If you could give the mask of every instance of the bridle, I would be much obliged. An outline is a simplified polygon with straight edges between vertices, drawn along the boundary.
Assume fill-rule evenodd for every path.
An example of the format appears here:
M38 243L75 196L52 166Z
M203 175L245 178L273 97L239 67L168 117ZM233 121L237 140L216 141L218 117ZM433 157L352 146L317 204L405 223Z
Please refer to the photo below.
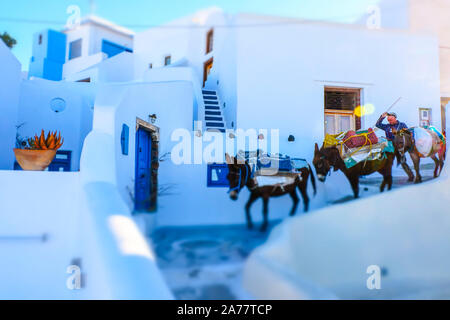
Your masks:
M331 176L331 171L332 173L331 167L335 168L337 160L337 159L336 157L333 163L327 159L327 156L322 153L319 154L321 155L320 158L321 160L325 160L329 162L330 163L330 167L328 173L325 175Z
M239 191L244 187L247 182L248 176L248 171L247 166L248 165L244 164L245 168L245 177L243 186L242 184L242 168L243 167L239 166L239 181L236 187L232 188L229 189L228 192L229 193L233 191L241 192Z
M228 190L228 193L235 191L240 192L243 187L247 184L249 176L249 171L250 171L247 164L246 163L244 164L245 170L245 178L242 184L242 168L243 167L239 166L239 181L237 186ZM253 172L250 172L250 178L253 174Z

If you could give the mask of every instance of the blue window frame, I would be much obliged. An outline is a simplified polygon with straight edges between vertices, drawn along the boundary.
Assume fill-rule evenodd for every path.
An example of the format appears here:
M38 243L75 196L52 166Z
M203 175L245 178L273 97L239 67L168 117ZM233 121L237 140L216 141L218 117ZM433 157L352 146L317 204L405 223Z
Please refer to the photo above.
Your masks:
M229 187L229 183L227 178L228 172L228 166L227 164L223 164L211 163L213 164L208 164L207 169L207 187Z

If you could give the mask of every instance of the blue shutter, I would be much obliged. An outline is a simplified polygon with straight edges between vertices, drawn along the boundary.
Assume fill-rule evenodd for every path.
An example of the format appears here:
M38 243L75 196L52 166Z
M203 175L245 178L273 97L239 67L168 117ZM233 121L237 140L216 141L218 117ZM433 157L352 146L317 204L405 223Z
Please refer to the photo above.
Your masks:
M129 127L125 124L124 123L122 127L121 138L121 146L122 154L124 155L128 155L129 149Z

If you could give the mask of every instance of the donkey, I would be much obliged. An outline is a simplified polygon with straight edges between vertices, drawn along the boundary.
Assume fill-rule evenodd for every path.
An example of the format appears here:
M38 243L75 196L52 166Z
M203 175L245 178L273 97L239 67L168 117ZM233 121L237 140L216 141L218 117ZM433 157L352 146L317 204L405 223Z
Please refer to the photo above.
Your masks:
M403 129L395 134L394 143L395 148L398 153L398 160L405 168L407 167L409 171L413 175L411 170L406 162L406 152L408 152L413 162L416 173L415 183L419 183L422 182L422 178L420 174L420 158L424 156L419 153L415 145L415 141L412 132L407 129ZM443 169L445 152L445 145L434 131L426 129L432 138L432 148L430 154L427 156L433 159L435 163L434 178L438 177Z
M392 167L395 157L394 153L386 152L386 156L382 159L377 160L363 161L348 169L341 157L337 147L326 147L322 146L319 151L318 145L316 142L313 162L318 178L321 182L325 182L327 176L330 172L331 168L335 171L341 170L350 182L355 198L359 198L359 177L362 176L369 175L375 172L378 172L383 175L383 181L380 187L380 192L383 192L387 184L388 190L391 190L393 181L392 176Z
M314 192L316 195L316 187L315 178L313 172L309 166L301 169L296 175L293 183L286 185L271 185L259 186L254 178L252 170L248 162L238 161L237 159L226 154L226 160L229 171L227 177L230 186L229 195L232 200L237 200L240 192L246 186L250 192L250 197L245 206L246 219L248 229L252 229L253 225L250 212L251 205L259 198L263 198L263 222L260 230L263 232L267 230L268 224L268 202L270 197L276 197L289 194L293 201L293 206L290 212L290 216L295 215L299 201L299 198L296 192L296 187L300 191L304 204L304 211L307 212L309 208L309 198L307 192L307 186L308 178L310 177Z

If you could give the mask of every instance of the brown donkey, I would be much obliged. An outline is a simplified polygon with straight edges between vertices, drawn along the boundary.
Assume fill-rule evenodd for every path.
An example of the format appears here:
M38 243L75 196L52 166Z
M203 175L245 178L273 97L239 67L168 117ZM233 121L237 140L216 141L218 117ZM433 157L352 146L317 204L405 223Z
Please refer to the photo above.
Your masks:
M293 183L285 185L272 185L258 186L253 176L252 170L247 161L238 161L237 159L226 154L226 160L229 172L227 176L230 186L229 193L231 200L237 200L239 192L246 186L250 192L250 197L245 206L246 219L248 228L252 230L253 226L250 211L251 205L259 198L263 198L263 223L260 230L263 232L268 228L268 202L270 197L276 197L289 194L293 201L293 206L290 212L291 216L295 215L299 200L296 190L298 188L303 199L304 203L304 211L307 212L309 208L309 198L307 192L307 184L309 176L314 190L314 196L316 193L316 187L314 175L310 167L300 169L299 173L292 173L295 178Z
M313 164L316 170L318 178L321 182L325 182L326 176L330 173L331 167L335 171L340 170L345 174L351 185L355 198L359 198L359 177L372 174L373 173L378 172L383 175L383 181L380 187L380 191L383 192L387 184L388 190L390 190L392 186L392 167L395 156L394 153L386 152L385 155L387 156L382 159L377 160L363 161L350 168L347 168L340 155L338 148L334 146L325 148L323 146L320 150L316 142Z
M416 173L415 183L419 183L422 182L422 178L420 174L420 158L425 156L421 155L417 150L412 132L407 129L403 129L395 134L394 143L395 148L398 153L398 162L402 163L403 166L408 168L409 172L408 175L413 175L411 170L406 162L406 152L408 152L413 162ZM428 157L432 158L435 163L434 178L438 177L442 170L444 164L445 148L445 144L434 131L426 129L432 138L432 147ZM439 159L437 158L436 154L438 155Z

